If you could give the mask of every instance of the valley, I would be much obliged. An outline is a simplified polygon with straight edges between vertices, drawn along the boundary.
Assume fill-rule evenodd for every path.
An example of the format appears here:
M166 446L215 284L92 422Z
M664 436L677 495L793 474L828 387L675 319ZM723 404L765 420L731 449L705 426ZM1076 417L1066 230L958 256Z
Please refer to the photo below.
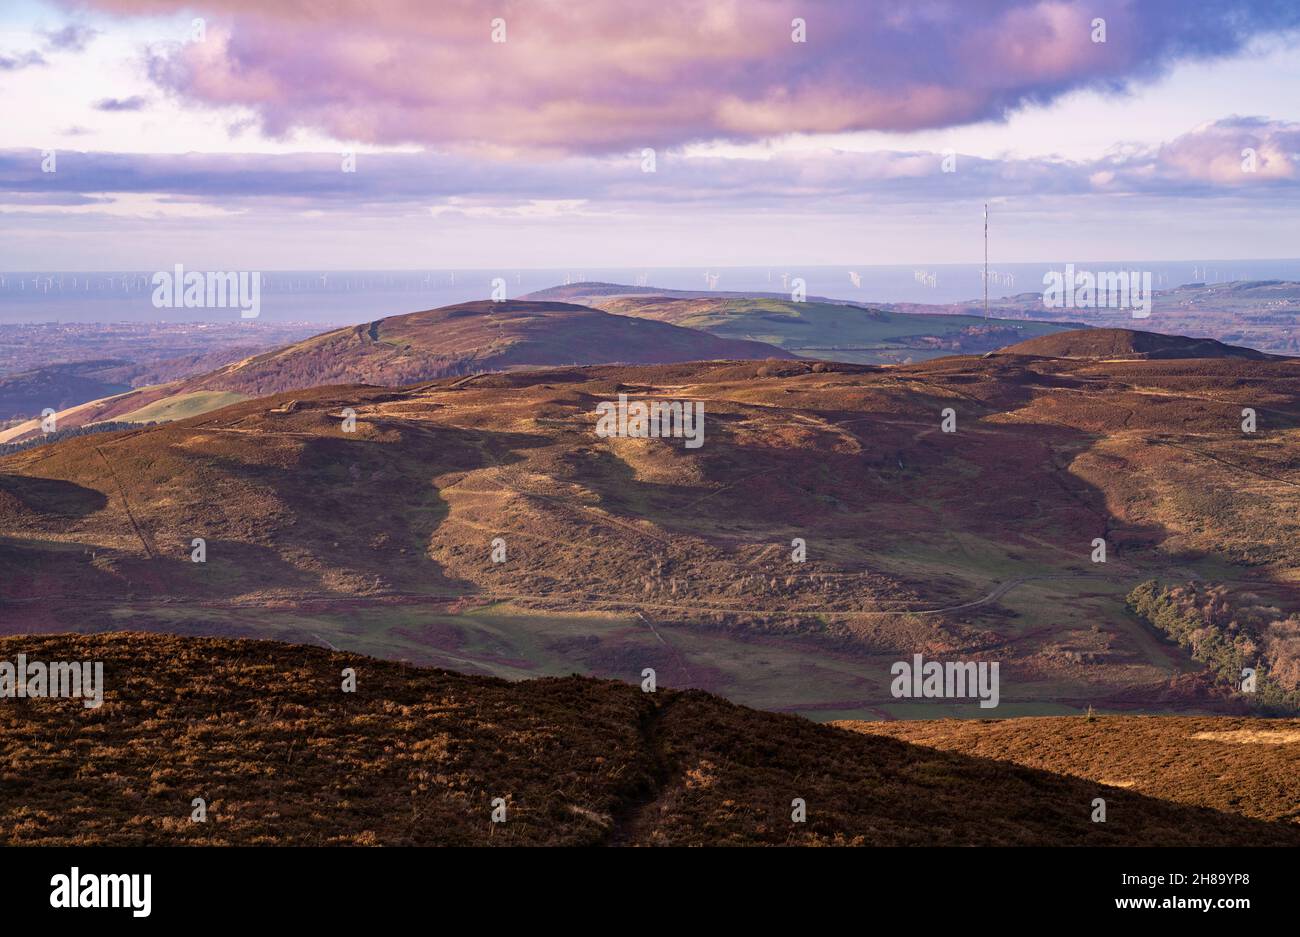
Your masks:
M1082 711L1237 712L1249 703L1128 610L1125 597L1143 581L1212 583L1281 622L1298 609L1296 361L1162 337L1154 359L1142 334L1096 330L1042 339L989 356L958 356L895 368L790 360L578 367L443 378L401 389L338 385L252 399L178 421L40 446L0 459L0 608L8 633L123 629L286 640L514 679L577 672L631 681L651 666L665 685L699 687L756 707L799 712L818 720L959 717L981 712L962 700L895 700L889 693L889 665L914 653L1002 662L1001 715L1048 715ZM620 395L704 402L707 443L696 451L670 439L599 438L594 431L597 403ZM1240 410L1258 410L1259 432L1242 433ZM205 540L206 563L189 562L193 538ZM1091 561L1095 537L1108 544L1105 564ZM791 561L795 538L806 541L807 562ZM957 432L942 432L942 410L952 409ZM505 563L490 560L496 539L504 541ZM356 413L355 433L344 431L345 409Z

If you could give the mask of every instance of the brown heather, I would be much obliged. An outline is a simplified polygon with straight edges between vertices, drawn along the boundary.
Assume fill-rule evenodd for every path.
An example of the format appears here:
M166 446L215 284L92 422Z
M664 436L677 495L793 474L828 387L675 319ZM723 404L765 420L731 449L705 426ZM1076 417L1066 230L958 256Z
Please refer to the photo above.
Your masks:
M574 845L1079 844L1108 845L1207 844L1300 845L1300 827L1187 805L1042 770L814 724L799 717L749 710L700 691L643 693L636 686L576 677L511 683L284 644L115 632L90 636L60 635L0 639L0 659L102 660L108 689L103 707L86 710L79 700L0 700L0 840L8 844L245 844ZM1105 719L1101 724L1116 745L1145 720ZM791 823L789 802L799 796L808 802L808 822ZM208 800L208 822L190 822L192 798ZM1091 823L1091 800L1106 797L1108 822ZM342 694L340 671L357 669L357 693ZM507 822L489 821L494 797L508 800Z
M904 711L888 694L888 663L914 652L1001 661L1015 703L1204 713L1240 710L1200 663L1125 609L1124 597L1141 581L1199 581L1224 587L1231 603L1267 606L1283 622L1300 609L1300 361L1231 357L1106 360L1003 353L887 368L785 360L557 369L441 379L401 390L339 385L260 398L168 424L66 440L0 459L0 590L8 633L120 628L335 644L364 653L514 677L579 672L628 680L651 664L673 685L691 685L769 708L822 709L832 718L948 716L954 711ZM690 451L677 440L598 439L593 408L620 393L705 401L705 446ZM489 544L498 535L510 545L507 564L488 562ZM808 538L808 563L789 562L791 538ZM208 563L189 563L190 539L208 540ZM1108 563L1089 563L1092 538L1106 538ZM1240 411L1257 409L1259 432L1242 434ZM957 410L957 434L939 432L940 411ZM1100 339L1106 351L1135 345L1131 335ZM345 406L357 410L357 432L340 431ZM1047 351L1077 352L1067 332ZM483 625L480 610L514 616ZM1181 340L1159 336L1162 355Z
M1300 720L1219 717L1099 716L1092 717L1051 717L998 720L937 720L881 723L853 722L836 723L845 728L951 752L1067 774L1167 800L1300 826Z

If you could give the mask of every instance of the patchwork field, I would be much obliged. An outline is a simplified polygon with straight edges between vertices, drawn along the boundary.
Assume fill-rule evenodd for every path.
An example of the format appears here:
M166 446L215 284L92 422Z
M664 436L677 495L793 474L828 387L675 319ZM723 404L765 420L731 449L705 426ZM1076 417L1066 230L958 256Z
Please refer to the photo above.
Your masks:
M990 318L968 314L919 314L864 307L856 304L816 300L794 301L785 296L752 296L643 290L607 284L578 284L530 294L537 299L564 298L620 315L661 321L702 331L724 338L762 342L807 358L867 364L908 364L950 354L981 353L1037 336L1055 334L1078 326L1074 325Z

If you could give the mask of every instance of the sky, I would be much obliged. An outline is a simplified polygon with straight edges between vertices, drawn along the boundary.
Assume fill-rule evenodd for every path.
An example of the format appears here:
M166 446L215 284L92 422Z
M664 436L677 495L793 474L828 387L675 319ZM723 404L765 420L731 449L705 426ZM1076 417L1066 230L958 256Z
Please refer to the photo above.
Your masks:
M191 6L162 0L10 0L0 7L0 268L13 270L260 269L623 267L965 263L982 257L982 205L989 203L992 258L1000 262L1300 258L1300 2L1293 0L661 0L653 4L596 0L219 0Z

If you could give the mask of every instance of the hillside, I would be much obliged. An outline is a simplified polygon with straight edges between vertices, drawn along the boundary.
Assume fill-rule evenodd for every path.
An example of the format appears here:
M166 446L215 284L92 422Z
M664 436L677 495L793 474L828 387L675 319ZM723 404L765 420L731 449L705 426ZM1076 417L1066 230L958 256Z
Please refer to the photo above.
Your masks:
M1250 360L1262 360L1273 357L1253 349L1229 345L1210 339L1197 339L1116 328L1095 328L1069 331L1035 337L1000 350L1001 354L1018 354L1050 357L1125 360L1156 360L1210 358L1238 358Z
M652 286L640 286L594 281L582 281L538 290L518 297L525 300L574 302L603 309L599 301L627 298L652 298L676 300L691 299L789 299L789 290L773 291L676 290ZM812 302L836 305L850 306L859 305L851 301L818 296L812 296L807 299Z
M235 323L96 323L62 322L0 325L0 427L10 420L35 418L48 408L60 411L140 388L209 372L272 348L297 342L320 330L307 323L248 320Z
M1001 319L1025 322L1083 323L1095 327L1129 327L1138 323L1143 330L1170 336L1193 336L1250 348L1270 354L1300 355L1300 334L1295 327L1300 310L1300 282L1280 280L1250 280L1221 283L1196 282L1152 291L1150 317L1135 321L1129 308L1046 308L1041 290L991 299L991 313ZM896 312L935 315L978 315L983 310L981 301L943 304L897 303L880 304L882 309Z
M285 644L116 633L0 639L0 659L102 661L106 688L102 707L88 710L80 699L14 701L0 708L11 764L0 787L0 841L6 845L283 844L314 845L1223 845L1300 846L1300 827L1168 802L1072 777L820 726L798 717L750 710L698 691L643 693L637 685L572 677L512 683ZM1107 822L1092 822L1093 799L1106 798ZM806 822L791 822L795 797L806 803ZM356 692L342 692L344 668L355 671ZM203 798L206 820L193 823L194 798ZM496 797L505 804L504 822L491 822ZM1117 744L1125 737L1127 720L1112 721Z
M1002 355L951 357L894 369L795 360L569 368L446 378L403 389L342 386L288 392L158 426L71 439L0 458L0 617L9 633L127 627L222 636L270 637L510 678L583 673L629 680L651 665L667 685L699 687L750 705L808 713L818 719L986 716L969 700L894 698L889 667L913 654L1001 662L1001 715L1056 715L1087 710L1207 713L1251 710L1216 672L1128 608L1127 596L1148 579L1213 597L1214 617L1265 672L1293 684L1300 673L1300 386L1297 361L1230 358L1111 361ZM703 443L596 436L596 407L619 397L699 403L705 408ZM1257 432L1241 432L1242 408L1257 409ZM206 563L190 562L194 537L206 540ZM1106 563L1093 562L1095 538L1106 542ZM792 560L794 540L805 540L806 563ZM355 432L343 431L345 408L357 412ZM943 411L952 410L956 433L942 431Z
M197 380L192 389L221 390L258 395L329 384L358 383L397 386L449 376L543 366L618 363L646 364L718 359L791 357L760 343L722 339L690 329L629 319L568 303L510 301L502 302L480 301L398 316L327 333L288 348L266 353Z
M64 410L93 399L111 396L130 390L130 385L119 378L115 372L128 365L124 361L109 359L94 360L51 365L14 374L0 376L0 420L36 417L46 409Z
M923 315L869 308L848 302L816 298L794 303L787 293L754 293L690 292L594 283L558 287L529 295L536 298L567 297L615 314L672 323L732 339L760 341L804 357L867 364L911 363L949 354L986 352L1032 337L1053 334L1070 326L984 318L973 315Z
M948 720L837 723L840 727L968 756L1021 764L1031 768L1067 774L1165 800L1239 813L1259 819L1300 823L1300 720L1276 720L1182 717L1100 716L1093 718L1030 718L998 721Z
M360 383L382 386L399 386L451 376L535 367L613 363L643 364L720 359L789 359L795 355L763 343L716 336L676 325L614 315L582 306L555 302L479 301L397 316L327 332L286 347L258 354L214 371L103 401L58 415L60 426L107 420L149 421L175 407L170 402L182 397L189 405L183 412L197 414L240 399L324 385ZM0 442L18 440L35 429L31 425L0 436Z

